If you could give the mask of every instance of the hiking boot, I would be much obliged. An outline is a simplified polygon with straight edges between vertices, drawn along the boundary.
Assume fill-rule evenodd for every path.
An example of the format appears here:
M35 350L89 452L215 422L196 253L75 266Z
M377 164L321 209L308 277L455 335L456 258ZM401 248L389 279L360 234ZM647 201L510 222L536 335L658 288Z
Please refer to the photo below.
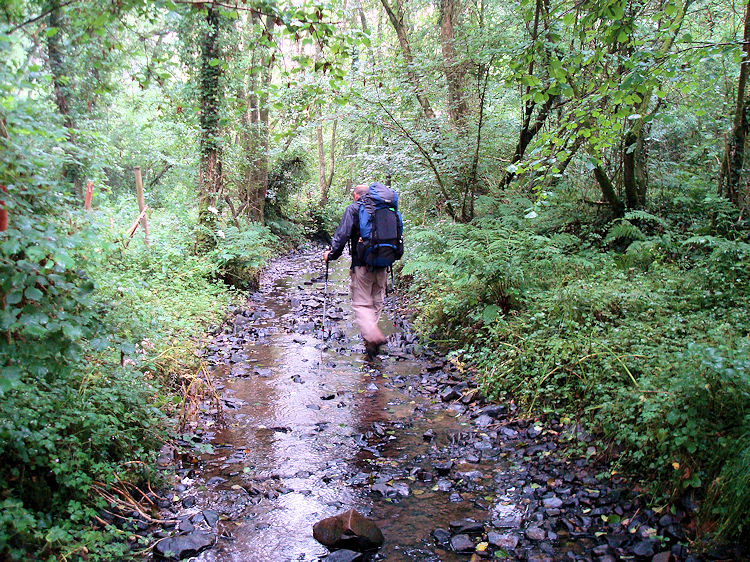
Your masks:
M387 343L387 339L383 339L377 342L373 342L365 340L365 351L369 359L373 359L381 352L381 347Z

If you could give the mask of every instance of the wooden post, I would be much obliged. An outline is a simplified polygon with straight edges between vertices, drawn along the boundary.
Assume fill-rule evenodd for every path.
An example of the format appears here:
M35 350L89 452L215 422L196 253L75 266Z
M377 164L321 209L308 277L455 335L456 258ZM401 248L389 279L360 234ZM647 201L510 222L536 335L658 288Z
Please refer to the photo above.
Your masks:
M8 226L8 212L3 199L0 199L0 232L6 231ZM0 191L7 193L7 189L5 185L0 185Z
M89 180L87 183L85 194L84 207L85 210L91 210L92 205L93 185L93 181Z
M149 246L148 231L147 219L144 210L146 208L143 190L143 184L140 166L136 166L134 170L136 185L139 210L141 214L141 223L144 233L144 241L147 246Z

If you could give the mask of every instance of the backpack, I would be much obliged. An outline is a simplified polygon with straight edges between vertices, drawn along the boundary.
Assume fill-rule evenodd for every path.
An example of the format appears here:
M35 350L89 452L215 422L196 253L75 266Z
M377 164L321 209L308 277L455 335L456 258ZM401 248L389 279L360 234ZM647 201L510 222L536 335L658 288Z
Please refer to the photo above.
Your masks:
M357 245L358 258L369 270L389 267L403 255L403 221L398 209L398 194L390 188L378 182L374 182L369 187L368 191L360 200L359 214L360 240Z

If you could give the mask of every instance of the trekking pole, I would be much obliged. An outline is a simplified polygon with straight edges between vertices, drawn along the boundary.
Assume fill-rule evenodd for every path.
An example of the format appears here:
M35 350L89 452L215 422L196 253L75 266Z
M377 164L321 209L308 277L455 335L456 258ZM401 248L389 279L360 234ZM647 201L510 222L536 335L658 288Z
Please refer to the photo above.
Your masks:
M326 269L325 273L324 296L323 322L323 333L325 334L326 323L327 317L327 299L328 289L329 267L329 261L326 259L325 261ZM330 247L328 247L328 251L330 251Z

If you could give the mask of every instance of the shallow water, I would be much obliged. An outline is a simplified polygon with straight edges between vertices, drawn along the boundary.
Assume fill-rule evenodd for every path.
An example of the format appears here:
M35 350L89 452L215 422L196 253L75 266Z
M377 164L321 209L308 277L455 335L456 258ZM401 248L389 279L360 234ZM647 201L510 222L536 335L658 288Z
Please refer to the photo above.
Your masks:
M314 522L353 508L377 521L387 541L376 557L389 560L457 560L465 558L436 549L429 532L462 517L486 518L470 501L449 502L446 493L432 490L436 485L394 470L407 457L420 460L463 427L443 406L432 406L429 400L393 382L415 377L425 370L425 362L401 353L396 357L382 356L373 362L365 361L348 308L346 263L338 263L332 269L329 284L328 315L338 319L328 319L325 331L321 329L322 306L314 307L316 328L311 334L289 333L290 319L299 314L294 305L323 292L323 283L304 284L315 274L287 275L262 283L262 295L251 302L265 317L252 325L266 335L245 347L246 360L215 369L214 376L218 388L224 387L225 407L213 440L214 452L203 456L199 480L220 477L227 480L205 486L199 504L216 509L221 515L218 545L197 557L200 561L261 560L315 560L329 552L311 536ZM388 485L407 484L406 497L386 498L370 490L373 480L387 478L392 472L396 478ZM344 356L325 336L328 331L343 330L354 352ZM388 429L385 443L378 448L368 445L374 423ZM398 332L386 313L380 322L385 332L398 339ZM252 374L244 379L230 374L244 368ZM428 443L421 435L431 428L436 438Z

